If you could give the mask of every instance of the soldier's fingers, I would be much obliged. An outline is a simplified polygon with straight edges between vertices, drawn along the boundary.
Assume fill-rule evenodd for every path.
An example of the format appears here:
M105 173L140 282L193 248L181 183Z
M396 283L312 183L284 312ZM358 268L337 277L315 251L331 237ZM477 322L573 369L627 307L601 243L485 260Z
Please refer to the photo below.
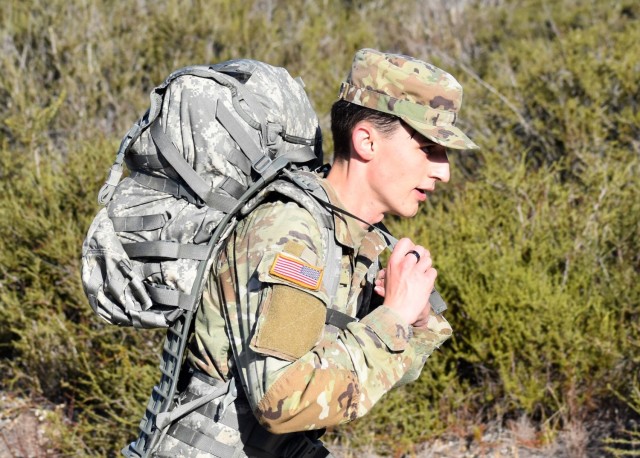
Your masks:
M411 240L407 238L403 238L398 241L395 247L390 258L390 262L394 259L399 262L403 256L410 250L415 246Z
M419 267L420 268L425 272L430 268L432 267L433 263L433 261L428 251L427 252L421 259L421 261Z
M404 263L408 264L409 265L414 264L418 264L420 261L422 256L421 255L418 251L413 249L414 250L409 250L405 255Z
M430 251L425 248L418 245L414 247L414 251L419 255L415 257L417 257L416 268L425 273L432 265L432 260Z
M406 253L405 258L405 262L409 263L412 262L416 264L420 270L424 271L427 267L425 260L430 260L430 252L423 247L418 245L416 245L410 250ZM407 262L407 258L411 260Z

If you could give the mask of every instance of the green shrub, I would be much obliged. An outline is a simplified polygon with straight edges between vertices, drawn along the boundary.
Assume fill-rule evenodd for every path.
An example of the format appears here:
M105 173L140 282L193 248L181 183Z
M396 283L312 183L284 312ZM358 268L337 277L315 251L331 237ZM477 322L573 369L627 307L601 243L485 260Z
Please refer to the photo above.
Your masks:
M79 247L97 206L95 198L122 135L148 105L148 92L177 67L247 56L283 66L302 76L327 133L329 109L355 50L364 46L416 55L452 71L466 88L461 124L483 148L478 152L452 153L453 183L441 186L417 219L390 222L395 235L408 235L431 249L440 274L438 285L450 308L447 315L455 330L454 338L432 357L419 381L386 397L367 418L332 432L332 438L357 447L372 439L385 451L401 453L437 433L480 419L510 419L525 413L553 430L573 421L586 421L616 393L637 412L638 380L627 375L638 373L640 241L638 68L640 7L633 1L512 1L460 0L449 3L333 0L294 2L255 0L251 2L214 1L96 2L27 0L7 2L0 19L0 259L0 387L46 398L62 407L52 414L57 449L64 455L113 456L132 437L156 378L161 332L124 330L101 323L89 308L79 282ZM331 139L325 134L325 151L331 152Z
M118 437L121 444L131 435L130 431L139 422L141 406L145 403L157 375L158 333L121 330L99 322L87 305L79 280L79 250L82 237L97 206L95 196L97 177L103 175L100 159L115 146L104 141L70 148L66 158L43 160L39 166L13 155L6 148L0 151L3 170L12 170L0 183L0 265L3 273L0 291L0 320L3 332L0 338L2 353L3 388L44 396L56 403L64 403L70 430L61 432L63 441L72 443L66 450L66 442L60 443L61 451L71 453L82 443L88 454L104 455L113 450L113 440ZM109 432L108 423L124 425Z

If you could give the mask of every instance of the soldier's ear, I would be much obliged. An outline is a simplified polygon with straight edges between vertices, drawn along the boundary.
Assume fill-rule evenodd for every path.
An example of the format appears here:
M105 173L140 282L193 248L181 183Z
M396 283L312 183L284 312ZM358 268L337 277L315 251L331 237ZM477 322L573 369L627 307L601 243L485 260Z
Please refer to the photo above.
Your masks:
M354 158L367 162L374 158L375 154L374 142L376 137L377 132L371 123L367 121L360 121L353 128L351 137L352 145L352 149L354 154Z

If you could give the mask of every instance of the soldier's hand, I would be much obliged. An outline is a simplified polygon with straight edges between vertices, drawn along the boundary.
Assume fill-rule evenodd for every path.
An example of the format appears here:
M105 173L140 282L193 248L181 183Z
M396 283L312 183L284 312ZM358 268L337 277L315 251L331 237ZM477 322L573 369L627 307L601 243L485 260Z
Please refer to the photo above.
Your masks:
M384 298L385 296L385 285L384 287L385 281L386 269L382 268L378 273L376 277L375 283L374 290L378 295Z
M409 324L420 327L425 324L429 316L430 308L428 300L437 276L437 272L432 266L431 254L423 246L415 245L409 238L404 238L399 241L390 257L387 267L376 282L376 292L385 298L384 305L392 309L397 313ZM378 285L380 279L382 284Z
M377 294L383 298L385 297L385 283L386 269L382 268L378 273L376 277L374 289ZM413 324L414 327L422 328L427 325L430 313L430 306L424 308L422 312Z

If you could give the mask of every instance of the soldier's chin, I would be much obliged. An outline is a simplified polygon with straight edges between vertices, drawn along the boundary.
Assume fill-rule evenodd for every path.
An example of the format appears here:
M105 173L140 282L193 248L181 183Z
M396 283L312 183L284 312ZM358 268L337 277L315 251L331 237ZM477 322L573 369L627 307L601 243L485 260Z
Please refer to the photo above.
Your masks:
M414 208L409 208L400 210L396 210L389 212L392 215L397 217L406 218L411 218L415 216L418 212L419 208L417 204Z

